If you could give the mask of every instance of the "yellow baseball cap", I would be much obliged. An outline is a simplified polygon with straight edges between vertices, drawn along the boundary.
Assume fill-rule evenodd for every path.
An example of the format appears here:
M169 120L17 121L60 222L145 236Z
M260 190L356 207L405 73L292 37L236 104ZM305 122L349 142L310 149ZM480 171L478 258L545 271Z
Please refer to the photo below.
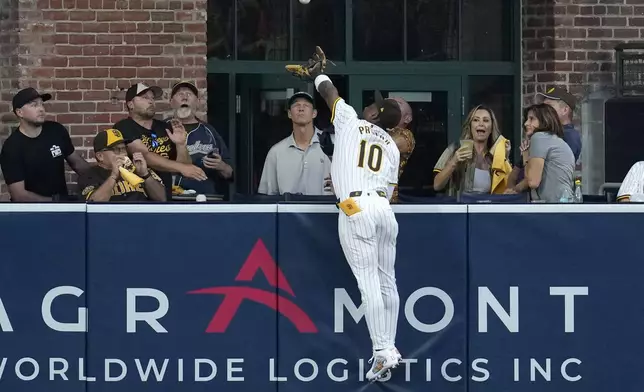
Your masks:
M95 152L106 150L119 143L127 143L122 134L119 130L113 129L108 129L98 133L94 139L93 146Z

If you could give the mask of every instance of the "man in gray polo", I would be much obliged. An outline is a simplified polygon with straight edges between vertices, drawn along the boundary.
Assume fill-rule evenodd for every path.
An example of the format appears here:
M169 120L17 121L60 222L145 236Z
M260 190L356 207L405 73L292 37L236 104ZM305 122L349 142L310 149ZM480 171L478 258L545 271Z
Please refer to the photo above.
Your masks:
M332 194L330 179L330 172L331 162L322 149L312 121L317 115L314 98L306 92L297 92L288 101L288 115L293 125L293 132L286 138L277 143L270 149L266 158L259 186L258 193L268 195L280 195L286 193L308 195L319 195Z

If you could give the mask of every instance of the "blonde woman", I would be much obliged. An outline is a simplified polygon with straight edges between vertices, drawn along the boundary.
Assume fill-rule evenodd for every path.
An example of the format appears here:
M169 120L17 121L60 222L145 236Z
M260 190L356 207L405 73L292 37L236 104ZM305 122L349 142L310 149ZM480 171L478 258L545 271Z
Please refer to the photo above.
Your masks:
M494 112L486 106L480 105L471 110L463 126L459 143L448 146L439 159L434 169L434 188L437 192L446 189L449 196L455 196L462 193L503 194L507 186L507 180L512 168L508 160L511 149L510 142L501 135Z

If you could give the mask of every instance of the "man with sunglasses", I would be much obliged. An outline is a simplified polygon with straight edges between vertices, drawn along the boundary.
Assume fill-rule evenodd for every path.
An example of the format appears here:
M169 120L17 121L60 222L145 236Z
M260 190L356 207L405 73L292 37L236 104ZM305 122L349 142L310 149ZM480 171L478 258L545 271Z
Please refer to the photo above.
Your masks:
M185 177L200 181L208 180L207 176L203 170L193 164L187 148L187 133L180 121L175 120L168 123L155 119L156 111L155 101L162 96L162 89L156 86L148 86L142 83L137 83L129 88L126 93L126 105L129 117L116 123L113 128L119 130L127 141L131 141L127 145L129 154L141 153L149 165L157 171L165 186L167 198L170 199L172 195L172 173L179 173Z
M114 129L108 129L97 134L94 140L94 151L97 164L89 171L79 177L78 184L80 193L85 199L98 202L115 201L166 201L166 194L165 189L158 175L148 168L142 153L138 152L132 154L132 161L134 168L134 173L142 179L143 183L133 184L122 178L119 168L129 166L126 143L121 132Z

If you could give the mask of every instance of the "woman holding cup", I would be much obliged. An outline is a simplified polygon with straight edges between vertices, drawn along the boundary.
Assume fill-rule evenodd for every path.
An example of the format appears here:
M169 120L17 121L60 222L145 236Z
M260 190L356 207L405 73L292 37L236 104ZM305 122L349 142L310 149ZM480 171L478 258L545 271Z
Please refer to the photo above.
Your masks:
M512 169L508 160L511 149L510 142L502 136L494 113L490 108L480 105L472 109L463 125L460 142L452 144L446 148L434 168L434 190L438 192L445 190L448 196L455 196L462 193L503 194L507 186L507 179Z

